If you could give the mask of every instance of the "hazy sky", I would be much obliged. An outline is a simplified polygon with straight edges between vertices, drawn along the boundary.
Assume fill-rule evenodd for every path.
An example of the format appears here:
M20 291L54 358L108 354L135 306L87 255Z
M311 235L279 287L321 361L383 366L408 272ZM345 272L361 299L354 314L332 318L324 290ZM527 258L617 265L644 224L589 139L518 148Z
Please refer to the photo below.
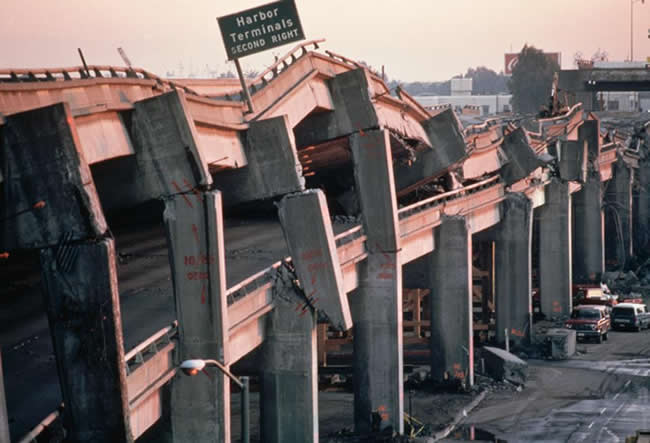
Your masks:
M573 55L578 51L589 57L599 48L608 52L612 61L629 58L630 0L296 0L306 36L310 39L326 38L325 48L379 68L383 64L389 77L406 81L421 80L444 80L475 66L484 65L498 71L503 69L503 54L512 48L517 53L526 42L548 51L561 51L563 68L573 67ZM215 17L269 2L262 0L0 0L0 68L73 66L80 64L76 49L81 47L89 64L123 64L115 48L123 47L134 65L162 75L171 70L178 72L181 62L186 75L191 70L205 76L206 66L223 71L235 68L227 60ZM650 55L650 2L643 3L635 2L635 60L643 60ZM282 55L296 43L242 59L243 67L261 70L272 63L274 54Z

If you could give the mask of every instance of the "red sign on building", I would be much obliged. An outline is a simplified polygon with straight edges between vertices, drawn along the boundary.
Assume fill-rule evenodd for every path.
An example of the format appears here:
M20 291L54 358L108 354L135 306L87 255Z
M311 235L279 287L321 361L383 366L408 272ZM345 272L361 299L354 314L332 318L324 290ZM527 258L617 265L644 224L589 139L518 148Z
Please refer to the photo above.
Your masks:
M513 70L517 63L519 58L519 53L505 53L505 66L504 73L507 75L512 75ZM555 61L561 67L561 53L557 52L553 53L544 53L546 57L550 60Z

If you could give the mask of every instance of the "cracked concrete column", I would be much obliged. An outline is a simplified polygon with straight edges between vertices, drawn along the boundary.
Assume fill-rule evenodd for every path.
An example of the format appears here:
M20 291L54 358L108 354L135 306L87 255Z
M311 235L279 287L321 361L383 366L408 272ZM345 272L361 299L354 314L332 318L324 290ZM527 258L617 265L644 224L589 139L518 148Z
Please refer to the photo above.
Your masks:
M388 130L373 129L353 134L350 139L353 156L356 185L361 205L364 231L368 256L360 271L358 290L350 298L354 324L355 429L360 432L370 431L373 413L381 417L381 428L391 427L399 433L403 433L403 379L402 270L400 259L400 240L395 190Z
M40 249L43 291L56 360L64 406L63 420L69 442L132 442L130 426L119 297L117 283L114 242L107 234L107 227L91 174L82 154L73 117L67 104L59 103L53 105L8 116L0 136L0 164L4 177L5 221L1 222L3 250L25 248Z
M539 285L541 297L541 311L549 318L569 315L572 308L572 253L571 196L569 192L569 184L554 177L545 189L546 196L544 205L536 209L539 222Z
M606 262L616 264L615 266L620 268L624 267L626 260L633 256L632 232L633 224L632 219L633 213L632 184L635 172L619 157L612 167L613 171L612 177L605 185L604 197L605 233L605 254Z
M126 370L124 356L114 243L111 238L75 244L65 244L41 250L41 268L48 316L65 406L64 425L67 431L66 442L119 442L132 441L129 423L129 411L126 386Z
M531 262L532 240L532 204L524 193L509 193L501 204L501 220L497 228L495 257L496 279L496 337L498 342L505 342L505 336L504 329L508 329L509 336L515 345L527 343L530 337L530 330L532 318L531 297Z
M460 216L445 217L435 232L435 243L436 247L429 257L429 278L431 319L430 356L432 378L436 382L446 382L456 380L466 385L473 385L473 342L472 319L472 247L471 234L465 218Z
M180 361L191 359L212 359L220 361L227 367L229 363L225 260L221 195L218 191L196 192L171 196L165 203L164 219L166 227L177 317L179 324L179 336L178 353ZM200 375L193 377L179 375L173 379L171 399L171 415L173 442L218 443L230 442L230 382L217 368L208 367L204 370L208 376Z
M319 442L318 419L318 376L316 330L316 314L304 297L297 296L292 288L278 289L284 293L274 298L274 308L267 316L265 341L262 346L261 376L262 380L260 405L261 409L261 434L265 443L283 443L287 442L314 443Z

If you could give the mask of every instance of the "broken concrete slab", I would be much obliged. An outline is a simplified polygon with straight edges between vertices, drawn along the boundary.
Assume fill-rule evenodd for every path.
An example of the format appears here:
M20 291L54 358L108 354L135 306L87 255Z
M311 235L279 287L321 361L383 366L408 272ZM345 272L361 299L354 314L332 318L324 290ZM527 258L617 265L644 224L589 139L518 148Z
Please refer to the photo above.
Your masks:
M361 68L339 74L327 82L335 111L316 113L308 117L295 128L296 140L297 145L301 147L318 144L322 142L351 134L356 131L379 127L379 118L370 97L368 74L365 69Z
M136 102L133 111L122 112L122 117L129 132L135 155L111 160L94 165L92 168L105 209L133 206L146 201L211 184L212 179L200 147L194 122L189 113L183 92L178 90Z
M452 109L448 109L421 123L427 134L431 146L415 152L415 159L410 165L404 164L395 164L395 180L397 189L401 190L417 186L443 174L451 167L466 158L467 154L462 127Z
M302 174L302 167L298 158L293 132L286 115L269 119L249 122L249 127L243 135L247 166L230 171L224 171L215 176L215 183L223 192L225 203L229 205L249 201L265 199L303 190L305 189L305 180Z
M60 103L7 116L0 141L0 168L3 172L4 182L4 207L0 218L1 250L10 250L20 248L42 248L58 244L66 233L69 241L103 236L107 230L107 226L89 168L83 156L72 115L67 104ZM42 207L34 206L43 201Z
M481 356L484 360L486 373L491 377L497 380L501 381L505 380L515 384L522 385L526 382L528 374L528 364L518 357L500 348L484 346L481 351Z
M352 320L342 275L325 195L321 190L309 190L298 194L292 194L285 196L279 205L279 216L290 254L302 287L310 303L325 314L334 328L345 330L352 328Z
M508 158L508 162L500 169L500 174L507 186L510 185L528 176L532 171L545 164L536 154L530 145L524 129L520 127L513 131L505 135L501 148Z
M575 354L576 350L576 331L567 329L557 328L547 330L546 339L550 346L550 357L555 360L566 360Z

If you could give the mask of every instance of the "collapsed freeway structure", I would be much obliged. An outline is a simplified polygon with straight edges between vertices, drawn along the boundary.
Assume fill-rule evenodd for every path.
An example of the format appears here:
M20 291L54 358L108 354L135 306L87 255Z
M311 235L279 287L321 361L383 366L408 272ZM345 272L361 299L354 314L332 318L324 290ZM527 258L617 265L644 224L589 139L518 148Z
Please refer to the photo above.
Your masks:
M260 381L262 433L266 442L318 442L318 369L330 337L347 337L352 345L355 429L369 431L375 413L383 426L403 431L404 394L403 369L405 347L415 342L428 344L432 378L441 382L454 379L468 386L474 383L474 340L483 332L497 343L527 344L532 332L532 288L539 288L542 313L551 318L570 314L572 283L599 281L606 262L620 266L648 242L650 169L647 158L648 136L610 130L578 101L563 114L539 120L503 116L465 126L451 109L425 109L403 90L390 90L379 75L340 54L317 51L317 41L300 44L251 82L252 113L246 108L237 85L228 80L164 80L144 70L106 66L0 71L0 251L10 263L15 251L38 250L45 303L63 401L62 420L70 441L121 442L136 439L165 416L174 442L231 441L230 380L218 371L211 377L183 377L177 369L181 360L211 358L230 368L248 358L254 359ZM121 255L106 214L132 212L153 201L160 202L168 260L160 266L172 282L175 318L172 326L155 317L143 319L158 332L125 350L120 289ZM269 200L277 204L276 228L264 226L250 236L249 246L282 243L269 264L238 262L236 275L227 250L229 227L223 216L232 208L249 213ZM475 281L479 266L487 283L477 293ZM128 309L146 309L153 296ZM473 315L476 304L483 307L483 316ZM417 304L408 295L418 290Z

